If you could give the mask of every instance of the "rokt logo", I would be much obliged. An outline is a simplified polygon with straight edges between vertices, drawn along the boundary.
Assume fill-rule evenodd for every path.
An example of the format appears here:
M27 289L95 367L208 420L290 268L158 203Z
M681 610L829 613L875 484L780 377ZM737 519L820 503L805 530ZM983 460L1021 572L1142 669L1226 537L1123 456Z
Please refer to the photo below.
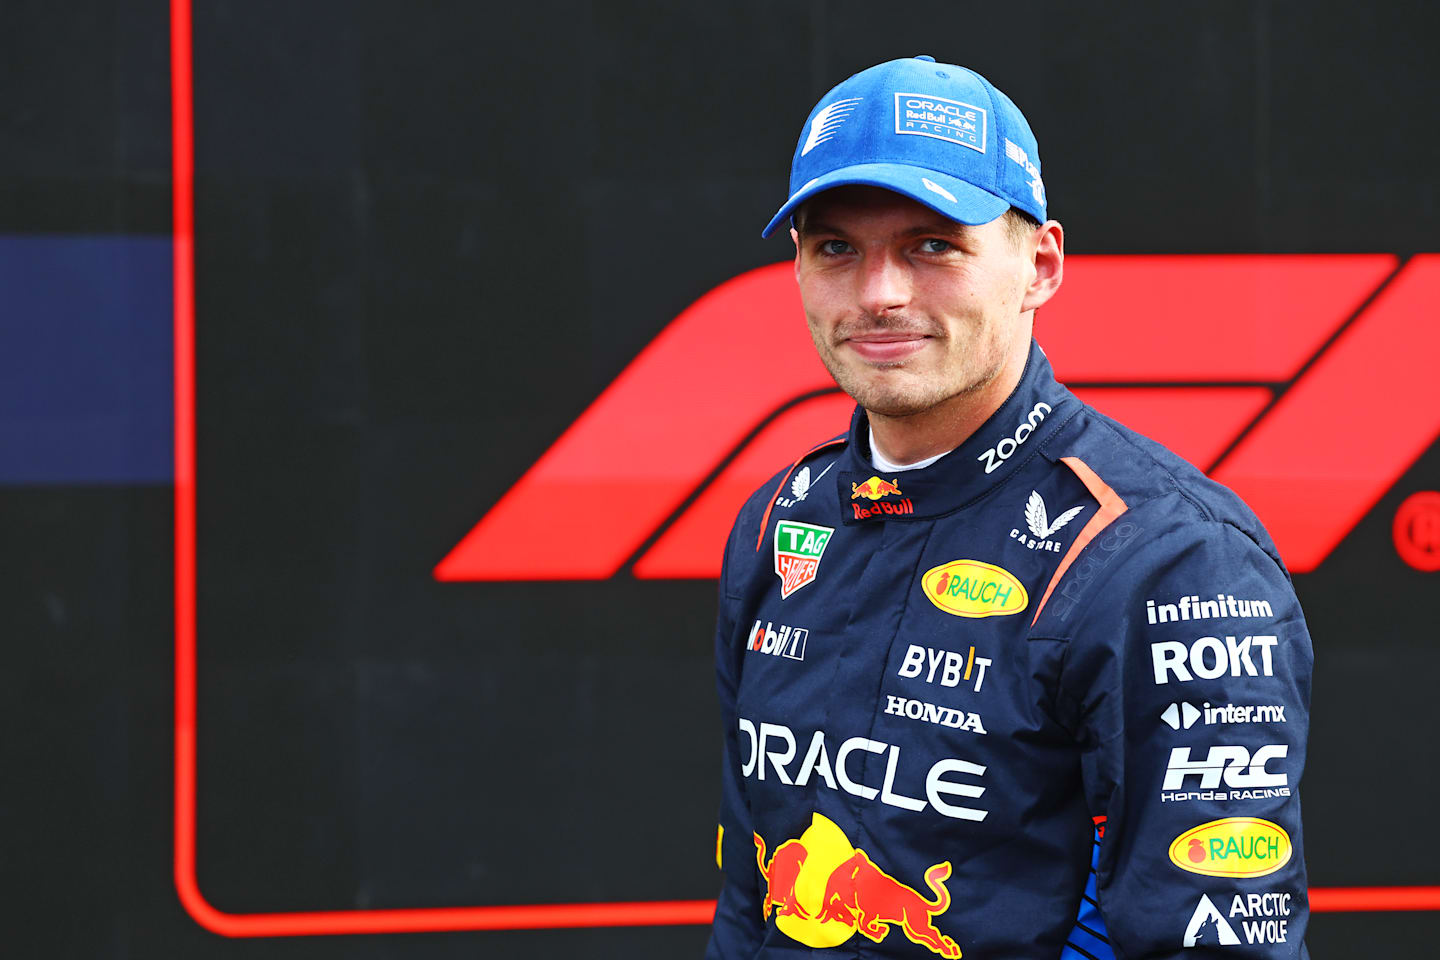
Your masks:
M1226 674L1237 677L1244 675L1273 677L1273 649L1279 641L1275 635L1256 635L1239 640L1233 636L1226 636L1223 641L1215 637L1201 637L1188 646L1180 641L1159 641L1151 644L1154 678L1157 685L1167 684L1173 676L1178 682L1190 682L1197 676L1203 679L1215 679ZM1261 659L1259 671L1252 657L1252 647L1259 651Z
M792 627L782 624L777 630L769 620L762 625L762 621L757 618L747 641L747 651L779 656L799 661L804 661L805 647L809 629Z
M929 867L923 877L932 897L926 897L878 867L865 850L853 846L839 825L818 813L813 813L811 823L799 838L783 841L766 863L766 843L758 832L753 834L758 869L767 889L761 905L763 917L768 920L773 908L777 929L791 939L819 950L840 946L858 933L880 944L898 926L907 938L944 958L961 958L962 952L955 940L938 929L934 919L947 911L952 901L946 885L952 867L948 860Z

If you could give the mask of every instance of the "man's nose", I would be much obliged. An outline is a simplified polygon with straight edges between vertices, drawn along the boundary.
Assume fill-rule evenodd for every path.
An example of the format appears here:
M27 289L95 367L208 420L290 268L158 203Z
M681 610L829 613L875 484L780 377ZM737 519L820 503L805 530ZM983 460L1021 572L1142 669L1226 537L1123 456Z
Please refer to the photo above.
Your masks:
M859 305L868 313L879 316L888 312L904 308L911 298L911 279L909 265L901 258L886 251L865 257L859 276Z

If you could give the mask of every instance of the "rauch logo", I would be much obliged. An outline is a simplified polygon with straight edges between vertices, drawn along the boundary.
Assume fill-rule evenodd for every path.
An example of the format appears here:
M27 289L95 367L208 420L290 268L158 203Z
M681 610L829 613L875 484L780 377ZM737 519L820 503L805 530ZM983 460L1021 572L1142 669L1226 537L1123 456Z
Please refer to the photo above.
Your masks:
M1169 857L1173 864L1183 870L1201 875L1236 878L1253 878L1269 875L1283 868L1291 859L1292 845L1288 832L1272 821L1247 817L1231 817L1208 822L1195 827L1178 836L1169 847Z
M1028 595L1024 586L1012 573L996 565L974 560L963 559L948 562L930 569L921 578L922 590L934 605L952 615L971 618L1011 615L1024 611L1028 604Z

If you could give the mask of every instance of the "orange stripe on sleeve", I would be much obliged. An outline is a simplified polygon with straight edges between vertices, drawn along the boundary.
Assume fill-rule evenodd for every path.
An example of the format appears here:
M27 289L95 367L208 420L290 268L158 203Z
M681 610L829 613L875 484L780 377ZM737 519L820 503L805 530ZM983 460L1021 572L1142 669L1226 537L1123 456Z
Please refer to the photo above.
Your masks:
M764 536L773 507L785 484L798 466L806 459L820 450L833 445L846 443L846 438L836 438L822 443L812 448L797 459L783 477L772 496L763 516L757 540L756 551L759 552L764 542Z
M1049 598L1060 581L1078 555L1095 537L1128 509L1124 501L1083 461L1077 457L1060 458L1079 478L1093 497L1099 502L1099 509L1079 534L1055 571L1035 612L1032 627L1036 623Z

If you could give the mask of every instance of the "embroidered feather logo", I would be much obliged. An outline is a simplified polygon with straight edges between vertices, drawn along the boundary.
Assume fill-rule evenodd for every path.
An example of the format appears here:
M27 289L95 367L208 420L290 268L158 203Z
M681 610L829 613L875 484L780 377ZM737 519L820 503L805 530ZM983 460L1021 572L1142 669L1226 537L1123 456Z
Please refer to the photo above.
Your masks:
M854 110L856 105L862 98L850 98L833 102L818 112L812 121L806 141L801 151L801 156L805 156L811 150L827 141L833 136L835 131Z
M1046 506L1038 491L1032 491L1025 512L1026 520L1030 530L1039 541L1048 539L1066 525L1083 510L1083 506L1071 508L1060 515L1053 524L1049 524Z
M834 465L836 461L832 461L825 469L812 479L809 466L802 467L793 478L790 487L792 499L777 498L777 505L787 507L805 499L812 488Z

